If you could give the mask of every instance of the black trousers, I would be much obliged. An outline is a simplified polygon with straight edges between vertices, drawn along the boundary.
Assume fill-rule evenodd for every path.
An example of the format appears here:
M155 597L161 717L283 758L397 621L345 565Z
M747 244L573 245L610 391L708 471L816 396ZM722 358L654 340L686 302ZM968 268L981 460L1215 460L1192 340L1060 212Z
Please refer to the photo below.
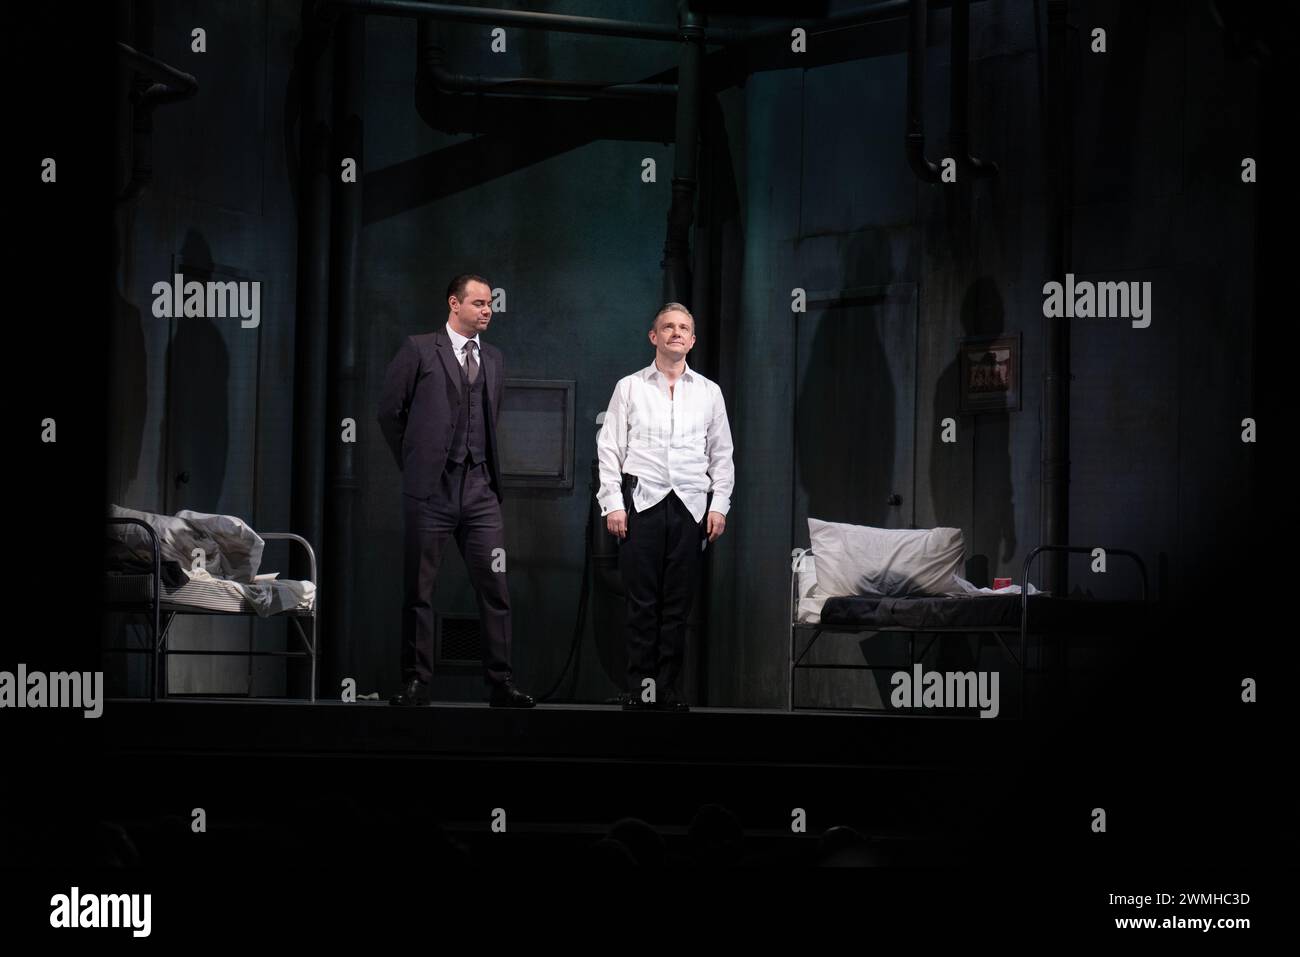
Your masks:
M492 488L486 462L473 465L449 463L440 478L438 490L426 499L404 495L404 599L402 621L402 658L403 682L416 678L428 683L433 673L435 627L432 599L443 550L453 536L464 560L476 595L481 625L483 662L487 684L499 684L510 679L511 619L504 556L505 541L500 505Z
M673 491L651 508L637 513L632 507L628 481L624 482L624 500L628 518L627 534L619 546L619 565L626 596L627 690L639 695L643 678L655 678L657 698L661 700L666 692L675 690L685 652L687 625L699 574L702 544L707 540L706 523L697 521Z

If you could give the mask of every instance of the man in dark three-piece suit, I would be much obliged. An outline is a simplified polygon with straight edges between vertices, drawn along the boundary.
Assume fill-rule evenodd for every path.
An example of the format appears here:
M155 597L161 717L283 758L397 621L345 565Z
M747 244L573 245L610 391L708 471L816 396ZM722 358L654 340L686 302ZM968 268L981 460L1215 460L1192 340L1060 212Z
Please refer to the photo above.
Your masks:
M511 663L511 613L505 570L504 533L500 504L502 497L496 430L504 388L503 358L500 350L478 339L492 320L491 287L478 275L461 275L453 279L447 290L449 313L445 329L407 337L386 371L377 419L401 471L404 518L404 597L402 620L402 691L390 700L393 705L428 705L434 646L433 590L445 545L454 536L476 593L483 638L483 661L492 707L533 707L534 700L513 686Z

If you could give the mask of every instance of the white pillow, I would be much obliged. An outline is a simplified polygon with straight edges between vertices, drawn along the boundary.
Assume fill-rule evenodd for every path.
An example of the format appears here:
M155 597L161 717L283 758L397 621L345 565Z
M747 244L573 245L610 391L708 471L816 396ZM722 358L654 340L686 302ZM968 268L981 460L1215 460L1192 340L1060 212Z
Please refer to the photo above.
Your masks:
M960 529L950 528L920 529L885 529L822 521L811 517L808 521L811 548L815 556L818 588L824 593L833 596L853 596L862 595L897 597L952 594L955 588L954 576L964 559L964 538Z
M792 566L795 572L797 596L801 599L815 597L822 593L818 590L815 556L804 549L796 549L792 555Z

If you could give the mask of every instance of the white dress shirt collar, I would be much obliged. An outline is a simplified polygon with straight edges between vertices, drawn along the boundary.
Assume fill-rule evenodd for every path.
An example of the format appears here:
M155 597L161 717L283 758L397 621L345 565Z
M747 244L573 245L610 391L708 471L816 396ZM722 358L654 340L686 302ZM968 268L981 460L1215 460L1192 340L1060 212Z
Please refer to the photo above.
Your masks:
M451 324L448 322L445 328L454 350L458 356L463 353L465 345L470 339L462 335L452 328ZM477 333L472 339L481 353L481 344Z
M642 370L641 376L647 380L656 376L666 379L666 376L658 366L656 358L649 366ZM694 375L688 364L683 360L683 371L679 379L683 379L689 381L694 381Z

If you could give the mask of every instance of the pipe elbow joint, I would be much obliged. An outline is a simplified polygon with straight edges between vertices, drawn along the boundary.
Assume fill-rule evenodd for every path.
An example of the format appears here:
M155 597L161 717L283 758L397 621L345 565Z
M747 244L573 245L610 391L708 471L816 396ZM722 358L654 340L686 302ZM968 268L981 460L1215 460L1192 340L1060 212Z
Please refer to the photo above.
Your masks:
M905 138L905 149L909 165L920 181L931 183L937 183L941 181L941 174L938 166L926 158L924 154L924 134L909 132Z

